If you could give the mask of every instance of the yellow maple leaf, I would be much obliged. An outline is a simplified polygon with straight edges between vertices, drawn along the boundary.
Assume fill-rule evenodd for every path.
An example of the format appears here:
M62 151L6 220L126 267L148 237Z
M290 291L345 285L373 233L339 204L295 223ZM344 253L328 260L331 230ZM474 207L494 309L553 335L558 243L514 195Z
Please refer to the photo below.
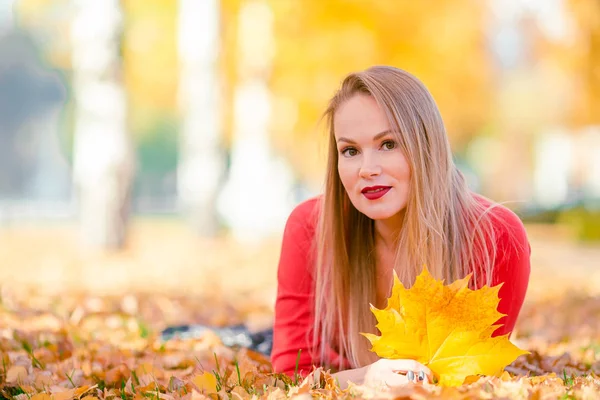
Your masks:
M447 285L433 278L425 266L423 271L417 278L412 288L406 290L394 272L394 285L386 309L380 310L371 305L381 335L362 333L372 343L372 349L379 357L394 359L413 359L429 367L439 380L439 384L445 386L457 386L462 384L468 375L500 375L505 367L519 356L528 352L521 350L508 340L508 335L492 337L493 332L499 327L495 323L504 315L497 311L499 300L498 293L501 285L491 287L485 286L477 290L468 289L468 285L471 275Z

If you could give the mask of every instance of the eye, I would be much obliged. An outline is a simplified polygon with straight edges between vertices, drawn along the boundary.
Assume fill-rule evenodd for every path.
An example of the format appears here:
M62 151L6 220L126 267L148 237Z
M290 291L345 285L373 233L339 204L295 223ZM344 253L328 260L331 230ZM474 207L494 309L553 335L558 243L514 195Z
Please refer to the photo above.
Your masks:
M392 140L387 140L382 143L382 147L386 150L392 150L396 148L396 142Z
M340 153L346 157L352 157L358 154L358 152L356 148L352 147L345 147Z

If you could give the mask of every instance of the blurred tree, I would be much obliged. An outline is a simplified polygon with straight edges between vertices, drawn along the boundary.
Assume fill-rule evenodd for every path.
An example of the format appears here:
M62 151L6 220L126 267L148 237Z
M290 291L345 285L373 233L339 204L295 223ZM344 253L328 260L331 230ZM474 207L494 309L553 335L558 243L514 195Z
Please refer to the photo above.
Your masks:
M257 241L275 233L280 233L293 206L292 201L294 178L287 162L281 157L273 157L269 134L269 124L273 116L272 97L269 84L275 52L273 24L274 20L273 10L267 0L247 0L242 3L237 14L236 66L232 105L233 111L231 157L230 173L219 197L219 211L236 239L247 241Z
M375 64L390 64L406 69L421 78L433 93L441 109L454 145L459 148L473 135L484 128L490 112L491 84L484 30L486 3L473 0L440 1L426 0L421 2L378 0L367 3L361 0L268 0L274 16L273 34L276 47L272 71L267 79L271 93L272 112L269 127L274 148L291 161L303 180L321 182L323 155L315 150L314 135L316 124L326 102L346 73ZM128 22L125 43L125 77L131 104L132 127L134 132L150 132L148 125L162 112L173 115L176 111L176 91L178 78L176 24L177 3L159 0L123 0ZM220 12L218 31L220 35L218 66L224 77L219 83L220 124L226 140L233 140L234 89L239 81L238 13L247 0L220 0L218 7ZM67 0L22 0L29 15L40 14L40 9ZM39 24L40 18L32 18L32 25Z
M74 181L79 207L82 239L85 245L96 248L121 248L124 244L129 213L130 190L134 169L132 145L127 129L127 102L123 82L120 50L123 18L120 0L76 0L71 32L72 47L73 89L76 105L74 149Z
M181 208L197 232L204 236L215 236L219 230L216 202L224 171L224 155L222 151L222 124L220 89L221 81L218 71L220 13L218 0L179 0L178 25L178 44L180 65L179 102L182 118L180 134L178 177L178 194Z

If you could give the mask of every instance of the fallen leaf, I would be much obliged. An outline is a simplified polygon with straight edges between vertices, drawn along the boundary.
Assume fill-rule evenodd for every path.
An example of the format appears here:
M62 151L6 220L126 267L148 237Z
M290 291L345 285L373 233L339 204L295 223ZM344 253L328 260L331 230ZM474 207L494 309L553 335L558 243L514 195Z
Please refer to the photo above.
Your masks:
M34 385L38 388L43 389L50 386L54 383L52 379L48 374L43 373L39 373L35 375Z
M198 388L201 393L212 393L216 392L217 381L215 375L208 372L204 372L203 374L195 376L192 381Z
M6 382L9 383L19 383L25 381L28 376L28 373L26 367L20 365L16 365L9 368L6 374Z
M244 400L248 399L252 397L244 388L240 386L236 386L231 390L230 395L231 395L233 399L242 400Z
M52 400L52 398L50 394L44 393L39 393L34 395L29 399L32 400Z
M53 387L52 396L53 400L70 400L76 397L76 389L67 389L55 387Z

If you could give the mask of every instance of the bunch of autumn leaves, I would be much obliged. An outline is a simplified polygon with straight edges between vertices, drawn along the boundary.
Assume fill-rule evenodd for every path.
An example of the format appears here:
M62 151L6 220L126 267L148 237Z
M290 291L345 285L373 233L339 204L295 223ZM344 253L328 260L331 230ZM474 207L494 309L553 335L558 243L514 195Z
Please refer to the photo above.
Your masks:
M395 275L392 294L385 309L381 310L371 306L372 311L376 317L381 335L363 334L371 342L373 351L382 358L399 359L413 359L427 366L434 374L441 386L461 386L467 377L479 375L499 376L505 367L521 355L529 353L520 349L510 342L507 335L492 337L493 332L498 328L497 321L504 315L497 311L500 286L490 287L485 286L477 290L471 290L468 286L471 275L445 286L442 281L435 280L425 267L410 289L406 289Z

